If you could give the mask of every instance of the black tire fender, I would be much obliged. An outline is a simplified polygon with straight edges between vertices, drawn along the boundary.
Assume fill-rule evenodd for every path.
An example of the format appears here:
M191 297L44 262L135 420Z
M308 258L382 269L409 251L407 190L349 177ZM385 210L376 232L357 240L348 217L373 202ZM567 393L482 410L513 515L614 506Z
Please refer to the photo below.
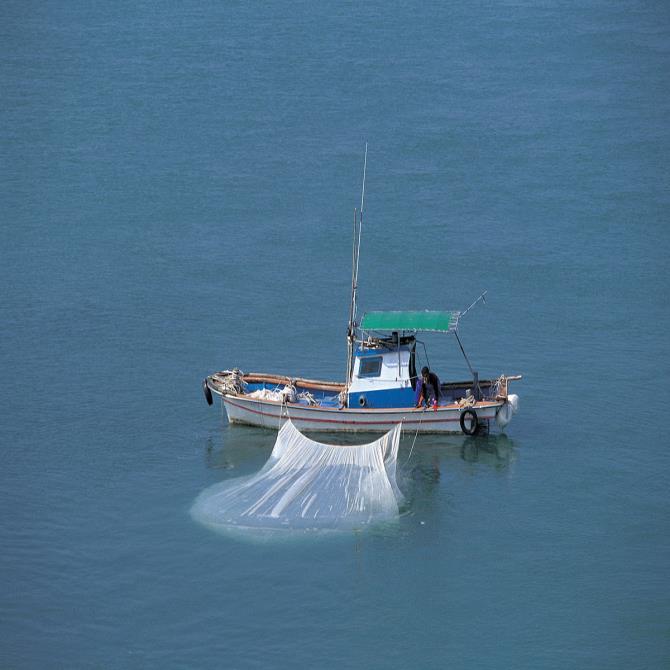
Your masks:
M459 420L461 429L464 434L470 436L475 435L478 431L479 426L478 421L478 417L476 411L473 409L468 408L463 411L460 415L460 420ZM471 425L469 429L466 429L466 421L467 415L471 415Z
M208 405L211 406L213 403L213 399L211 390L208 385L207 380L208 379L204 378L202 384L203 392Z

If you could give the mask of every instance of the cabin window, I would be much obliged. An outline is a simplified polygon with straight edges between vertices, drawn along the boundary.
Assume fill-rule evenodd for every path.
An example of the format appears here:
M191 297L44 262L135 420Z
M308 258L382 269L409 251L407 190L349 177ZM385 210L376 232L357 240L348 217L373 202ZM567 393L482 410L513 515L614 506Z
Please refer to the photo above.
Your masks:
M382 359L381 355L376 357L359 358L359 370L358 377L375 377L380 376L382 364Z

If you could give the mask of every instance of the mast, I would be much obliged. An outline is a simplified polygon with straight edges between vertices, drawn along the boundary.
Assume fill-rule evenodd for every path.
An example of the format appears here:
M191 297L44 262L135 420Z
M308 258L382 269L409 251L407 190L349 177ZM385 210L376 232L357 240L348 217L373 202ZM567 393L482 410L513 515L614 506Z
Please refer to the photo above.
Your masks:
M355 332L356 328L358 275L360 250L361 234L363 222L364 201L367 161L368 145L366 141L365 148L365 152L361 201L360 211L354 210L353 238L352 261L352 272L351 295L348 330L347 333L347 358L346 389L347 391L351 382L353 362L353 352L355 340Z

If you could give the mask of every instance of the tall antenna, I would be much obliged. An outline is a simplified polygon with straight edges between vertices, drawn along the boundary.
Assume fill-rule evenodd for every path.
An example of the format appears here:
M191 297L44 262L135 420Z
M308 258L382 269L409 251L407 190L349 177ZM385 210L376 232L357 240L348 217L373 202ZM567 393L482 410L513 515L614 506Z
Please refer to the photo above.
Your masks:
M365 151L363 177L361 199L361 208L359 214L359 220L357 237L355 259L355 274L353 301L353 319L355 323L357 313L357 298L358 278L359 266L360 248L363 220L364 202L368 146L367 141L365 147Z
M363 175L363 182L361 200L361 206L360 210L361 214L361 221L362 219L362 215L364 208L365 183L366 177L367 156L368 150L368 144L366 141L365 148L364 166Z
M346 380L347 390L351 381L353 357L353 351L355 339L356 320L357 312L357 296L359 263L361 234L363 222L363 216L367 159L368 145L366 141L365 148L365 152L361 201L361 208L359 212L354 210L352 265L352 273L351 296L349 320L347 336L348 348Z

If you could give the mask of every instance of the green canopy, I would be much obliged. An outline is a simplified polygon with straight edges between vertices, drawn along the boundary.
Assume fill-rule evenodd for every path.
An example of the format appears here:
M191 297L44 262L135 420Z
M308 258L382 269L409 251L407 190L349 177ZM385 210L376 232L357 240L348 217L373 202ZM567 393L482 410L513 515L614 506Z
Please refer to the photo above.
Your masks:
M360 326L362 330L371 331L418 331L449 332L456 329L460 312L456 311L429 311L378 311L368 312L364 315Z

